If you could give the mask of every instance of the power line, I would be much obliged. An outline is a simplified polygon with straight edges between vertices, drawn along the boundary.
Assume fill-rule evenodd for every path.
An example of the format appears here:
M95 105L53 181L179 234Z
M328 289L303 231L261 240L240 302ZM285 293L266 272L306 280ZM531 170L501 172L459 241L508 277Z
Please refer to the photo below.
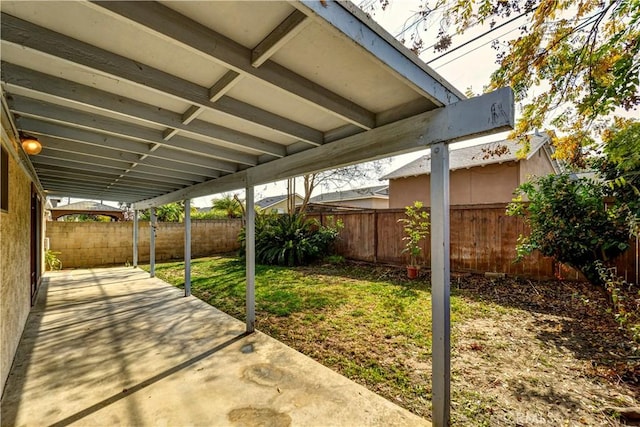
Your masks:
M515 21L516 20L521 18L526 15L535 10L535 8L525 12L485 32L448 51L443 53L435 58L430 60L426 62L427 65L443 57L452 53L469 44L474 42L483 37Z
M463 57L494 41L495 40L517 30L517 28L514 28L500 35L493 38L469 51L466 52L448 61L433 68L437 69L442 67Z

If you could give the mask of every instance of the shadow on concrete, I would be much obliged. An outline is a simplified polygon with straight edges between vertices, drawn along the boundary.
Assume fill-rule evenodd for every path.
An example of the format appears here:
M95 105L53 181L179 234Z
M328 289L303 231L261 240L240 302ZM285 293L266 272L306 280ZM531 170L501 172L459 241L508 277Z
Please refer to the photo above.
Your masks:
M87 416L97 411L147 387L196 363L208 357L251 334L245 332L194 357L129 388L125 389L120 393L111 396L89 407L51 425L51 427L59 427L66 426L78 421Z

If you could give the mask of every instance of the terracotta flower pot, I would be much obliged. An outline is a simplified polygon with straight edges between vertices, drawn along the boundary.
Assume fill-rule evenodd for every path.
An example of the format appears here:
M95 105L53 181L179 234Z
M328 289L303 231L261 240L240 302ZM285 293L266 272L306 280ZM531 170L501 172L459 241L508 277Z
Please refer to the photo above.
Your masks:
M408 265L407 268L407 275L409 279L413 279L417 278L418 274L418 267L413 265Z

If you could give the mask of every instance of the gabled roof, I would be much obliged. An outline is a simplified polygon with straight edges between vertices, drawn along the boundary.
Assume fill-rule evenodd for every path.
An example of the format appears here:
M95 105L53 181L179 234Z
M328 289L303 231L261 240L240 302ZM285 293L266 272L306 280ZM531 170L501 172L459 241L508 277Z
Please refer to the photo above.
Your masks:
M464 169L498 163L510 162L512 161L516 162L520 160L517 153L524 147L516 141L507 139L468 147L451 150L449 162L450 164L450 170ZM431 163L429 153L403 166L380 178L380 180L393 179L430 174ZM525 159L530 158L542 148L546 145L549 149L550 136L545 132L538 134L530 135L530 149Z
M388 198L388 185L381 185L379 186L374 186L356 189L339 191L321 194L310 199L310 202L317 203L327 203L339 201L353 200L369 198Z
M285 194L286 195L282 195L267 197L255 202L255 205L263 209L269 208L270 207L287 199L288 196ZM302 200L302 198L299 194L295 194L296 200Z
M70 210L77 211L111 211L122 212L120 209L97 202L91 201L82 201L59 206L51 210Z

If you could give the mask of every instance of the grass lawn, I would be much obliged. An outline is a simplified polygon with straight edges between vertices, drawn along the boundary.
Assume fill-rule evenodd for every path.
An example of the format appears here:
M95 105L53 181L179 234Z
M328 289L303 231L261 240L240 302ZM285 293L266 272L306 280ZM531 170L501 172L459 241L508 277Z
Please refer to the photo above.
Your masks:
M492 280L479 276L459 276L452 280L451 312L452 328L452 425L618 425L617 416L607 411L606 407L637 405L639 369L630 357L637 351L606 311L605 295L585 284L519 281L511 279ZM402 271L391 267L347 263L295 268L256 266L256 328L266 333L417 414L429 418L431 409L431 298L428 277L407 282ZM238 319L244 320L245 284L245 265L231 256L192 260L192 294ZM157 277L179 287L183 286L183 262L156 265Z

